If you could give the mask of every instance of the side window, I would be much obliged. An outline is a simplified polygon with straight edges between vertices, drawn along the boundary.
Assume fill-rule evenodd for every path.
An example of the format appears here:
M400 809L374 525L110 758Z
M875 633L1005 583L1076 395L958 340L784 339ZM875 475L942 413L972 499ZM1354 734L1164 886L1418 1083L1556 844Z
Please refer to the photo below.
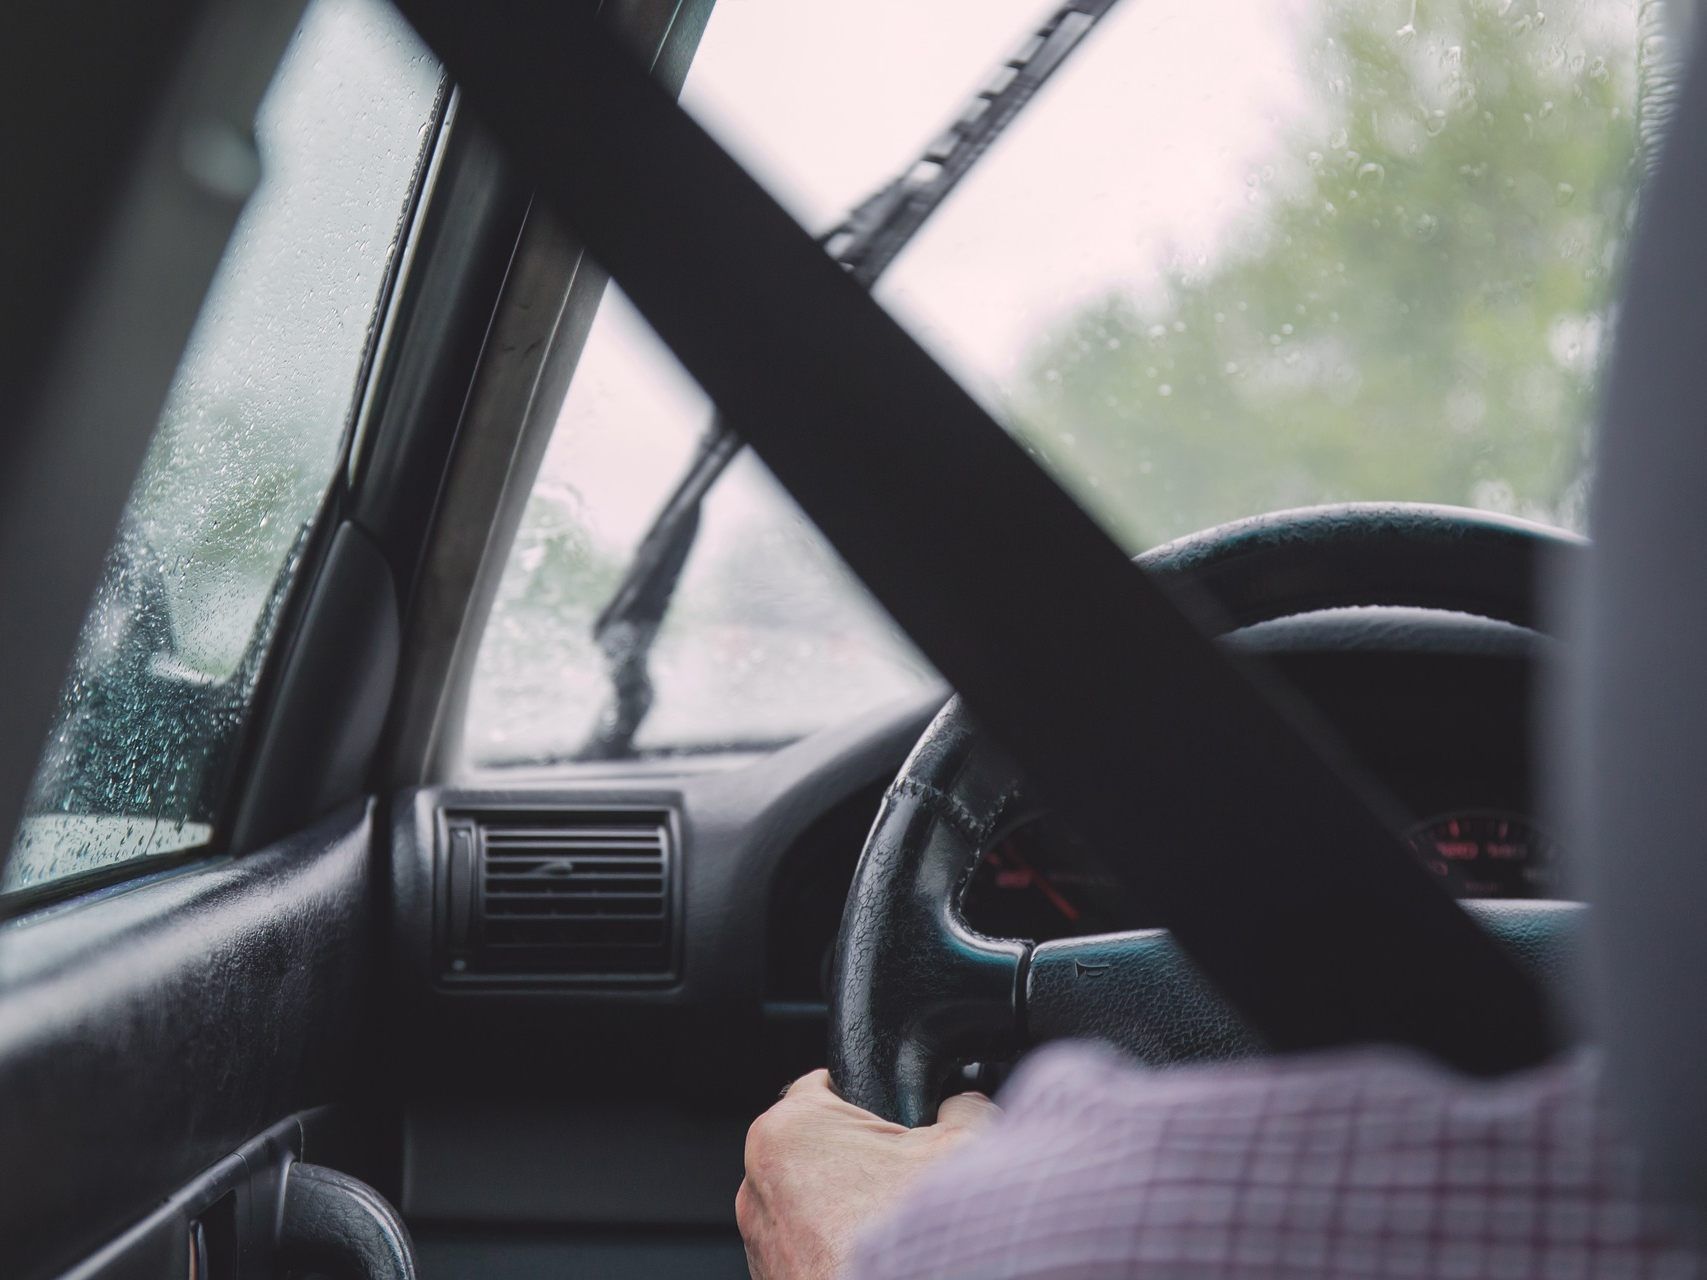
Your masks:
M396 251L439 95L439 69L384 0L314 0L286 54L254 122L263 176L235 231L178 370L161 422L130 496L83 631L0 887L7 894L122 863L192 850L208 843L280 606L338 463L390 260Z

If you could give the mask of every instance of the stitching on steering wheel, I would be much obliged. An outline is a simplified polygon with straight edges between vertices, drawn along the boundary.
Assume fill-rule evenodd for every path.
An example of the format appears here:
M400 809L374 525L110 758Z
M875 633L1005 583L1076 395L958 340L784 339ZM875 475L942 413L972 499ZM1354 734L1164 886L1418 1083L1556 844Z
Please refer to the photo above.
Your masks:
M958 834L976 846L982 846L993 830L1011 794L1005 794L990 819L980 823L961 800L931 785L911 778L903 777L896 780L889 789L888 796L909 795L921 801L939 819L954 827Z

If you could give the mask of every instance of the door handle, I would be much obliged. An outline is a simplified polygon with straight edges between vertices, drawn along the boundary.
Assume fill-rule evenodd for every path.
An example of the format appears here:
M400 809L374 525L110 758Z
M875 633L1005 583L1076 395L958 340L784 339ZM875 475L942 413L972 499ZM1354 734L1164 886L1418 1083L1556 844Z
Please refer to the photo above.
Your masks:
M335 1280L417 1280L416 1263L408 1231L394 1208L370 1185L330 1168L294 1161L286 1172L279 1242L281 1260L290 1265L310 1268Z

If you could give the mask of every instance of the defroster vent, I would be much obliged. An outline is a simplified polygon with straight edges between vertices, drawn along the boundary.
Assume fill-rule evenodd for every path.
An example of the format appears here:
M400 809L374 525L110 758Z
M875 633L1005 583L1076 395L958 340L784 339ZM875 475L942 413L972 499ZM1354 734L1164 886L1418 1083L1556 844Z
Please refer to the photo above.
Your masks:
M674 827L669 812L648 810L563 810L546 812L446 814L441 886L447 978L458 979L626 983L669 980L676 975Z

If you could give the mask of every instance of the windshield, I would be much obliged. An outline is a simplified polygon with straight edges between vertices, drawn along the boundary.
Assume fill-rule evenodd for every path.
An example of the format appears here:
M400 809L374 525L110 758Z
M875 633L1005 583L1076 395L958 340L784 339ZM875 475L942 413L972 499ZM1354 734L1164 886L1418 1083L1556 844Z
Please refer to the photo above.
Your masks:
M1225 520L1295 505L1353 499L1409 499L1461 504L1580 526L1594 385L1637 177L1635 6L1620 0L1402 0L1307 0L1259 6L1228 0L1147 0L1116 9L1065 75L900 262L880 292L949 365L999 412L1132 550Z
M1437 500L1580 526L1595 379L1637 180L1638 15L1621 0L1572 0L1542 9L1524 0L1303 0L1256 7L1238 0L1127 0L1116 8L894 265L877 294L1132 551L1239 515L1351 498ZM609 699L607 674L589 631L710 418L709 405L614 292L595 326L504 581L477 669L466 740L475 763L574 758ZM653 706L629 748L635 753L769 746L934 687L934 678L757 463L744 457L716 487L656 647ZM911 5L797 6L782 0L727 2L716 11L684 100L811 228L823 229L914 155L1042 14L1036 3Z

